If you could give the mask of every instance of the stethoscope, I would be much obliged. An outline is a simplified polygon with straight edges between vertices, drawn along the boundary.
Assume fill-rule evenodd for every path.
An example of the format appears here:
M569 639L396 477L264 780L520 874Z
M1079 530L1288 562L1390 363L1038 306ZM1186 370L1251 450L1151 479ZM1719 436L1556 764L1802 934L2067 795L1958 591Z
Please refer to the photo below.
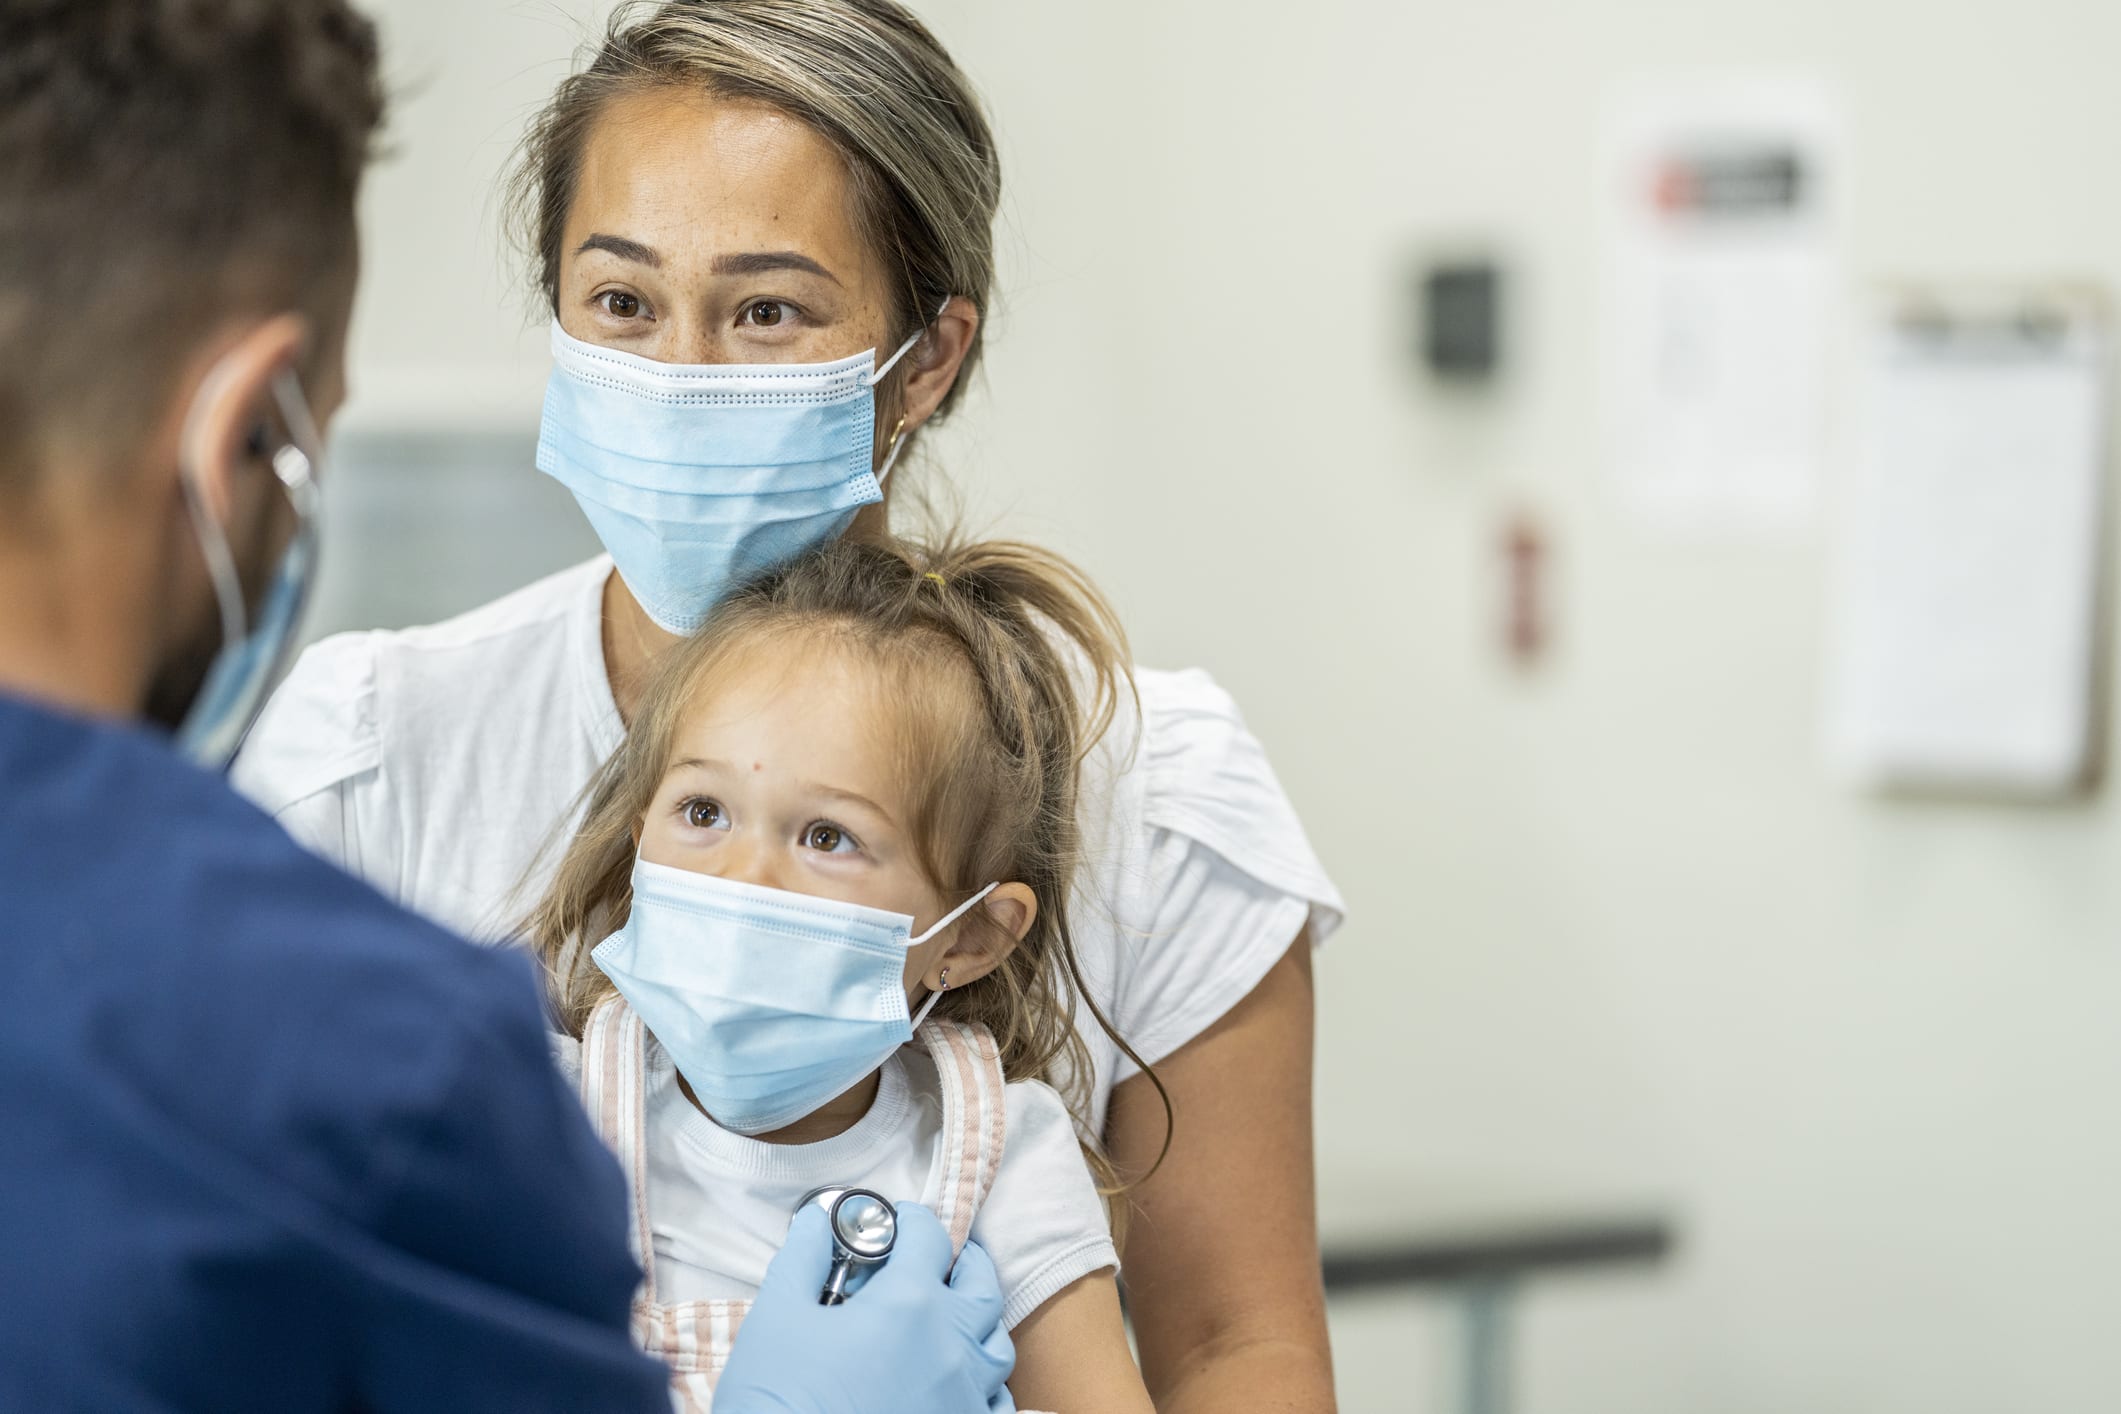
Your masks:
M834 1245L834 1261L820 1297L821 1305L839 1305L847 1299L849 1279L883 1264L894 1249L897 1228L895 1205L878 1193L862 1188L827 1186L812 1190L799 1202L797 1213L814 1203L826 1211Z

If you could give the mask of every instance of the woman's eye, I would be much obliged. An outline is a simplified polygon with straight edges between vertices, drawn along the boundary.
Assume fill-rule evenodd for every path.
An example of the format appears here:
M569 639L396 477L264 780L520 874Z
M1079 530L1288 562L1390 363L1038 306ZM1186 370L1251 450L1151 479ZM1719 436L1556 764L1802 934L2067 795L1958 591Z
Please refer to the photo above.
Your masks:
M606 291L596 297L596 302L609 314L620 319L632 319L641 313L641 302L638 296L622 291Z
M722 829L727 827L726 815L717 802L703 799L694 799L683 803L682 813L686 823L694 828L707 829Z
M851 852L856 846L854 840L842 829L828 823L818 822L806 828L804 839L805 847L825 853Z
M774 300L753 301L744 311L743 323L755 327L775 327L781 325L788 316L789 308L783 302Z

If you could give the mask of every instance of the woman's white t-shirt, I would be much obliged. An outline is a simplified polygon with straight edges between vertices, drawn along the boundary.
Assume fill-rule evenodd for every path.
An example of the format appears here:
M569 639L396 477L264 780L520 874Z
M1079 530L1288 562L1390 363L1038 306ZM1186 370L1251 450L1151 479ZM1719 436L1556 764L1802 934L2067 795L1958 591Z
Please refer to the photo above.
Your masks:
M881 1067L878 1096L865 1115L844 1133L812 1144L775 1144L733 1133L715 1124L685 1097L668 1054L650 1038L646 1049L643 1088L647 1208L655 1257L656 1301L666 1305L695 1300L752 1298L785 1238L790 1219L805 1195L825 1185L866 1187L896 1201L938 1206L942 1188L943 1098L934 1060L918 1045L903 1046ZM1004 1086L1005 1144L989 1193L974 1215L970 1234L995 1262L1003 1299L1002 1324L1010 1329L1081 1277L1119 1266L1105 1211L1063 1100L1044 1083L1020 1082ZM579 1046L568 1041L555 1049L562 1068L578 1081Z
M602 593L612 562L600 556L437 626L336 635L308 648L262 714L234 768L234 783L305 844L414 910L481 941L507 940L537 899L582 811L584 787L624 736L602 654ZM1193 1039L1247 995L1308 924L1315 944L1337 927L1343 909L1266 757L1230 698L1204 672L1138 670L1139 717L1130 705L1085 763L1081 793L1083 863L1069 917L1090 992L1132 1047L1152 1065ZM1086 1015L1078 1021L1093 1061L1091 1127L1101 1130L1110 1090L1135 1070Z

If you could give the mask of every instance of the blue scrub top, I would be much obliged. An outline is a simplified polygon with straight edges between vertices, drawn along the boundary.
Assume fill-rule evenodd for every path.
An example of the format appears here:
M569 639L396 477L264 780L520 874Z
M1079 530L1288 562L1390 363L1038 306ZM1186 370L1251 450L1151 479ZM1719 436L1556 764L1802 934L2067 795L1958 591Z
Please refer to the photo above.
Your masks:
M534 978L523 955L461 943L299 849L271 820L145 731L73 719L0 696L0 1409L30 1411L668 1411L666 1374L629 1343L626 1319L638 1272L626 1248L623 1177L550 1063Z

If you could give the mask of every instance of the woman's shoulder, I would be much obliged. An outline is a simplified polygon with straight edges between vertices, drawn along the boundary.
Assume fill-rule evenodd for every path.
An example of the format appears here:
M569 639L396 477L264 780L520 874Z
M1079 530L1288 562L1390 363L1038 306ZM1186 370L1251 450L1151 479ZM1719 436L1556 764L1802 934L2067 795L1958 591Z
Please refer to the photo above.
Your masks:
M471 610L433 623L401 629L348 633L324 639L305 652L288 680L291 687L309 678L319 687L343 688L358 682L383 686L416 697L420 706L444 706L458 716L465 692L520 695L526 678L574 673L588 664L575 659L586 634L601 672L601 642L598 636L602 590L611 568L608 557L599 557L552 574Z
M1234 697L1203 669L1135 669L1133 691L1108 733L1084 761L1085 851L1093 871L1141 879L1156 874L1151 855L1174 857L1202 847L1267 889L1304 899L1314 907L1314 936L1331 930L1343 912L1340 897L1323 867L1260 739L1250 728Z
M545 702L583 672L581 636L595 637L595 602L610 564L601 558L563 570L465 613L426 626L335 634L307 647L274 694L247 741L233 773L237 786L271 813L382 764L386 756L408 748L426 753L450 734L483 733L505 718L487 710L497 696L517 704Z

